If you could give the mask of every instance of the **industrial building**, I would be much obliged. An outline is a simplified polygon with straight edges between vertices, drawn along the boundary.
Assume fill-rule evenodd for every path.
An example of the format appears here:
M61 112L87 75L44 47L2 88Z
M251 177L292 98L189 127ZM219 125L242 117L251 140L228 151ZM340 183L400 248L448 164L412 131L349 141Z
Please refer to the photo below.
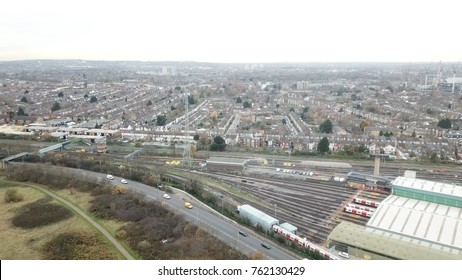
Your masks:
M283 223L279 226L282 228L293 234L297 234L297 231L299 229L295 226L289 223L285 222L286 223Z
M278 225L280 221L276 219L253 207L249 205L242 205L238 207L238 210L240 217L248 219L251 225L252 226L257 227L259 224L263 230L264 231L269 231L273 225Z
M239 173L243 171L246 165L246 161L241 159L232 158L216 157L212 157L207 160L206 159L206 164L205 168L210 171L227 171Z
M462 259L462 187L455 185L412 178L398 177L392 183L392 194L383 201L367 223L365 227L349 223L343 222L334 229L328 238L330 245L347 252L352 255L366 259L378 259L445 260Z

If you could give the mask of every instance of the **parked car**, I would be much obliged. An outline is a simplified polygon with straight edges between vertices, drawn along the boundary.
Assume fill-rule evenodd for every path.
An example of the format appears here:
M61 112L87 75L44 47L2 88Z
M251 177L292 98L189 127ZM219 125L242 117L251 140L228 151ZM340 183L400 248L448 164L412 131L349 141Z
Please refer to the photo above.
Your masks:
M109 180L113 180L114 178L114 176L113 176L109 174L108 174L106 178Z
M125 179L121 179L121 183L126 184L127 184L127 181Z
M344 258L345 258L349 259L350 257L348 253L344 252L339 252L338 255Z

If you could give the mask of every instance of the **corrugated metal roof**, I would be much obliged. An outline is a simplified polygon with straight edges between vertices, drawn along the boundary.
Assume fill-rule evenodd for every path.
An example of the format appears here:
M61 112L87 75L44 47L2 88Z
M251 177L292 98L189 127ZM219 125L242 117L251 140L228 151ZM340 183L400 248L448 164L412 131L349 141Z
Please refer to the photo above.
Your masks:
M279 220L278 220L271 216L249 205L246 204L244 205L239 206L239 212L245 212L252 215L258 219L259 220L264 222L269 225L272 224L279 224Z
M369 228L344 221L339 224L331 233L327 239L345 244L351 248L347 251L352 255L356 254L356 248L360 248L358 258L374 258L368 251L376 252L379 254L398 259L413 260L462 260L462 250L454 249L442 246L435 246L433 243L400 235L377 229Z
M235 158L217 157L211 157L205 161L208 163L222 164L237 165L243 165L245 161L246 160Z
M429 242L437 246L462 250L462 208L448 206L409 198L391 195L384 200L366 225L366 227L406 236Z
M462 198L462 186L457 186L459 185L431 181L419 179L409 178L400 176L396 178L396 179L392 181L392 185L394 185L413 189L431 192L439 193L448 195Z
M285 223L280 224L281 227L291 232L295 232L299 229L297 227L289 223L285 222Z

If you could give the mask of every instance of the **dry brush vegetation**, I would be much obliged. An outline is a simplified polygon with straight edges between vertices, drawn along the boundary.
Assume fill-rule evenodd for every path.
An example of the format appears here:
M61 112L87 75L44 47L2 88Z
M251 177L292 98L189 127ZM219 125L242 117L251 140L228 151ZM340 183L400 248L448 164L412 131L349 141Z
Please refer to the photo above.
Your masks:
M97 218L105 220L115 220L121 222L122 226L116 230L116 236L120 241L124 242L143 259L248 259L248 257L230 247L196 226L188 222L181 216L173 213L164 208L158 201L147 201L142 195L126 190L122 191L116 187L96 184L63 174L53 174L53 170L41 164L28 167L12 168L8 170L8 178L13 180L34 182L46 185L55 189L73 189L85 192L90 192L93 198L87 211ZM88 244L97 244L97 238L81 232L70 232L59 236L45 245L43 252L48 259L55 255L54 259L93 259L95 252L91 251L84 251ZM97 257L103 260L110 255L102 254Z
M99 236L94 233L92 227L68 209L57 203L35 188L24 186L21 184L10 184L0 179L0 196L7 197L7 192L13 190L24 198L22 201L14 202L0 202L0 259L8 260L39 259L118 259L119 257ZM67 248L66 250L56 251L50 254L49 245L57 243L59 236L69 232L74 232L86 236L91 235L95 236L91 243L86 243L88 248L98 248L98 251L91 252L91 254L83 255L80 250L76 251L71 248ZM71 245L76 249L78 246Z

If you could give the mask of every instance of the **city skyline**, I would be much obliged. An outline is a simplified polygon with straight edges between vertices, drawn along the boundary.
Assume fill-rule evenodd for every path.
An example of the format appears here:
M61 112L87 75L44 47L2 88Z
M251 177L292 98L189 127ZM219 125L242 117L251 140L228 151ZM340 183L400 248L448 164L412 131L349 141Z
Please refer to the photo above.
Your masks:
M221 2L205 0L192 1L176 0L162 3L138 0L132 1L81 1L69 4L53 0L40 1L20 0L5 4L0 22L0 33L3 37L0 46L0 61L38 59L57 59L163 61L185 61L233 63L312 62L425 62L433 61L456 62L462 59L460 48L462 40L455 31L458 21L457 1L448 0L436 1L365 1L361 0L347 1L330 0L326 1L271 1L231 1Z

